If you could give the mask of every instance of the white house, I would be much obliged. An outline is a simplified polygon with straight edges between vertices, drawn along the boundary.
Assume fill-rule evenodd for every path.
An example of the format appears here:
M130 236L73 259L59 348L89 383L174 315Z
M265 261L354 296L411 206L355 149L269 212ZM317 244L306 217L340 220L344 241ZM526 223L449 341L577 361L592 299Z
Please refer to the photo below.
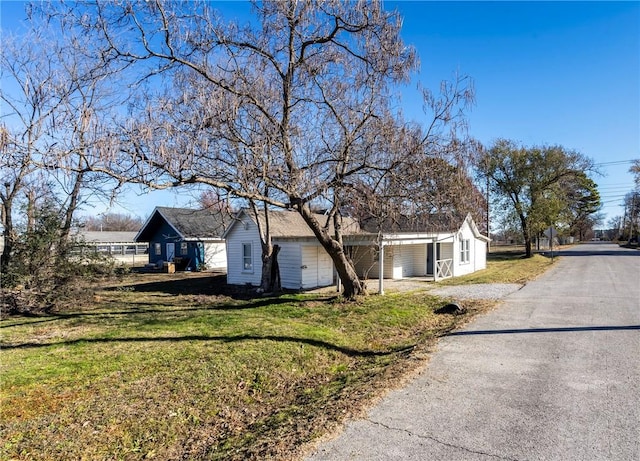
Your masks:
M399 279L407 277L433 277L434 280L467 274L486 268L487 237L481 235L471 216L467 215L453 230L426 232L364 232L355 220L346 218L343 227L345 247L352 259L360 278L378 278L382 294L384 279ZM270 211L270 227L273 244L279 245L281 249L278 258L282 287L290 289L308 289L336 284L332 260L298 213L293 211ZM261 281L261 248L258 226L253 215L243 209L224 235L227 247L227 280L228 284L259 286ZM317 215L321 223L327 216Z
M445 227L450 230L419 231L403 232L402 231L373 233L346 237L344 243L351 246L351 256L360 277L378 279L380 292L383 293L383 279L400 279L410 277L431 277L435 280L469 274L486 268L487 243L491 240L480 233L469 213L461 222L456 224L449 220ZM437 227L444 228L441 223Z

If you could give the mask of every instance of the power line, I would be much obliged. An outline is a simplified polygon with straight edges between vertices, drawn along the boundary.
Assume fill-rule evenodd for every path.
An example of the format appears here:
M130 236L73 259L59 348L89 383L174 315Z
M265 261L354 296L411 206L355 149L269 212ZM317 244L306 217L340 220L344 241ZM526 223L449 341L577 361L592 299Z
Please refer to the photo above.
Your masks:
M627 160L621 160L606 162L595 163L594 166L600 166L617 165L633 163L639 159L629 159Z
M597 189L601 191L610 192L617 192L628 191L630 192L635 190L635 186L630 186L622 185L620 186L598 186Z

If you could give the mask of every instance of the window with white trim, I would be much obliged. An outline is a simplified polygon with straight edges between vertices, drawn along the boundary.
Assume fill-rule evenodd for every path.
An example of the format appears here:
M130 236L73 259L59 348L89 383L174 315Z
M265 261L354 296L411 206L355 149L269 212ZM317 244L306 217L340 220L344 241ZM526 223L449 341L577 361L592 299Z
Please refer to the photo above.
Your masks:
M188 253L188 243L186 242L181 242L180 247L180 254L183 255L187 255Z
M248 272L253 271L252 254L252 243L243 243L242 245L243 271Z
M162 248L161 243L154 243L154 245L155 255L160 256L162 253Z
M460 262L463 263L469 263L470 261L470 239L460 240Z

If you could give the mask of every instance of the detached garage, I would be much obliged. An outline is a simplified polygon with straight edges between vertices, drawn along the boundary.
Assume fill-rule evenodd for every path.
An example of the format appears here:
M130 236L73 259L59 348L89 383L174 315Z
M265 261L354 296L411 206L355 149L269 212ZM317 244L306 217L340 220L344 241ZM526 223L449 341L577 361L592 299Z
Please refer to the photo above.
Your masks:
M281 211L271 210L269 214L269 225L272 243L280 247L278 258L282 288L297 290L329 286L335 284L332 260L298 213L294 211ZM224 236L227 244L227 284L260 286L262 273L261 244L258 223L255 216L247 210L240 211ZM345 218L344 228L358 229L355 221ZM263 214L259 216L261 226L265 225ZM319 221L326 220L326 216L318 215Z

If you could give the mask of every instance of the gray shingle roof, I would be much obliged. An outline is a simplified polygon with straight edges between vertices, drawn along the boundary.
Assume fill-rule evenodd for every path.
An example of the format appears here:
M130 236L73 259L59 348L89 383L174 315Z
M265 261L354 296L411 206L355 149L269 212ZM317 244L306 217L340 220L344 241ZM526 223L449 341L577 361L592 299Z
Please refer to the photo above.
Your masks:
M81 231L76 235L88 243L124 243L133 242L137 232L122 231Z
M137 236L137 241L148 241L156 228L160 225L161 220L165 220L179 233L181 238L186 239L219 239L223 235L227 228L231 223L233 218L227 213L205 209L194 210L194 209L163 207L156 207L152 215L145 224Z
M440 214L427 214L420 216L411 216L399 215L387 218L381 223L373 218L363 219L362 226L366 231L374 233L381 229L384 232L422 232L426 233L433 232L439 233L444 232L454 232L458 230L466 218L464 215L439 213Z
M284 238L288 237L292 238L297 237L316 237L313 233L299 213L293 210L271 210L269 213L269 220L271 236ZM343 217L343 234L346 235L360 232L360 227L357 221L348 217ZM326 223L328 216L320 214L314 214L316 218L323 227ZM251 218L255 223L255 218L252 212L244 209L244 213ZM264 225L265 219L263 213L259 213L259 218L262 225ZM330 223L329 230L330 234L334 232L333 224Z

